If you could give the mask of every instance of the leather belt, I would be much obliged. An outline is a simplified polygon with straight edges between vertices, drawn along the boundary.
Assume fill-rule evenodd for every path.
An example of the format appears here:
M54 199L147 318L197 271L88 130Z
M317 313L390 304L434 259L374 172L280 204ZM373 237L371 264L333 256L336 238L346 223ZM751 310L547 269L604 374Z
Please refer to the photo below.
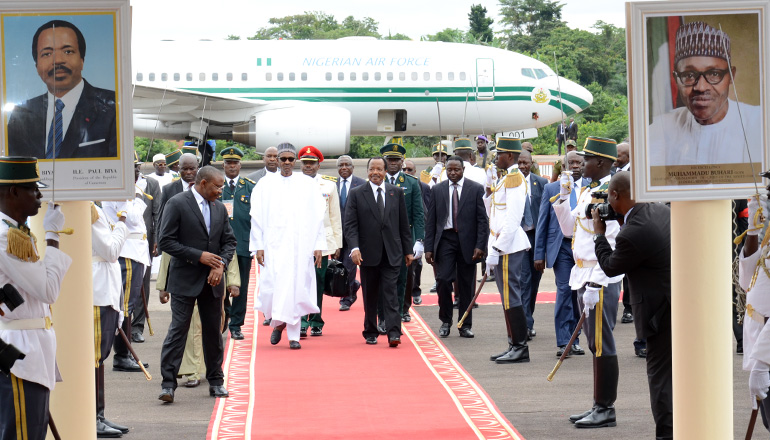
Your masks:
M53 323L49 316L44 318L20 319L8 321L0 321L0 330L19 330L50 329L53 325Z
M576 265L580 268L590 268L596 266L599 262L595 260L589 261L578 259L576 259Z
M147 240L147 236L146 233L129 233L127 239L133 239L146 241Z
M750 317L753 320L763 325L768 321L768 317L765 316L755 310L751 304L747 304L746 307L746 315Z

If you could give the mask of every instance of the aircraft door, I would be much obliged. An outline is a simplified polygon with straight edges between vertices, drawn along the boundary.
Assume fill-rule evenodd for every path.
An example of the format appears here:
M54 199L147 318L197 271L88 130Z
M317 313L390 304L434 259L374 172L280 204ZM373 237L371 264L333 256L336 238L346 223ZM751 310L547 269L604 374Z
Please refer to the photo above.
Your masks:
M493 100L495 95L494 70L494 60L490 58L477 58L476 63L476 97L480 100Z

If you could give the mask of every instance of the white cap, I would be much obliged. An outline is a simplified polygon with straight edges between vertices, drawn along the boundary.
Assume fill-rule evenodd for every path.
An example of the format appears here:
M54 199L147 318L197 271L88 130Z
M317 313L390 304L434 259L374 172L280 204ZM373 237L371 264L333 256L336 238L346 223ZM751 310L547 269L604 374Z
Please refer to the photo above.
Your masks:
M166 158L164 154L160 153L159 153L153 156L153 162L156 162L161 161L166 162Z

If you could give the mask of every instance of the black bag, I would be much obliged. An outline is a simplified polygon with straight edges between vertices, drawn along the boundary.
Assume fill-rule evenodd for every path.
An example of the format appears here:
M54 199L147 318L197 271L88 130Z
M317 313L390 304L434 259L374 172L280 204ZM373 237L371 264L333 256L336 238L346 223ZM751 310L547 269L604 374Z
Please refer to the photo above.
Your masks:
M323 294L332 297L345 297L349 295L348 276L348 272L340 260L329 259L326 274Z

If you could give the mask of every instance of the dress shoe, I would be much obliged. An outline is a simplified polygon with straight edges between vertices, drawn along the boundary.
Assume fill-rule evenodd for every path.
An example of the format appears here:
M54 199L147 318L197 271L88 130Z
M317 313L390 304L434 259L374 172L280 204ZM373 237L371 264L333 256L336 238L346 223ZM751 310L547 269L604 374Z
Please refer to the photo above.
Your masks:
M499 358L507 354L513 347L513 345L509 343L508 349L500 353L490 356L490 361L494 361Z
M736 347L736 353L742 355L743 355L743 346L742 341L738 341Z
M108 426L97 418L96 423L96 432L98 438L118 438L122 437L122 432Z
M637 357L646 358L647 356L647 349L645 348L635 348L635 353Z
M574 355L585 355L585 353L584 349L577 344L574 344L572 347L571 354Z
M136 360L133 356L133 355L129 353L129 356L128 356L131 361L136 362ZM145 369L149 368L149 364L146 362L142 362L142 366L143 365Z
M193 380L188 380L184 385L185 387L190 388L194 388L200 385L201 381L198 379L191 379Z
M310 335L313 336L322 336L322 328L320 327L311 327L310 330Z
M271 334L270 341L271 344L274 345L278 344L280 342L284 328L286 327L286 324L281 324L281 325L274 328Z
M229 397L229 394L225 387L221 385L217 385L213 386L209 386L209 390L210 396L220 398L224 398Z
M474 338L474 334L470 328L466 328L464 327L460 329L459 328L459 333L460 337L467 338Z
M415 305L420 305L422 304L422 300L421 296L416 296L412 298L414 306Z
M302 327L300 330L300 337L303 338L307 337L307 327Z
M138 363L130 357L121 357L115 356L113 360L113 371L134 372L141 372L142 370Z
M621 319L621 323L632 323L633 321L633 316L632 314L628 312L624 312Z
M345 303L343 303L342 305L341 303L339 310L342 311L346 311L350 310L350 305Z
M487 276L487 282L494 282L496 281L495 276L494 274Z
M472 308L475 309L479 307L479 304L475 302L474 301Z
M579 428L591 428L612 427L616 427L616 418L614 406L607 407L597 406L589 415L575 422L575 426Z
M144 343L145 341L145 339L142 334L143 333L132 333L132 342L137 343Z
M569 419L571 423L576 423L577 421L582 419L590 415L597 407L597 405L595 405L590 409L582 413L570 416Z
M389 347L394 348L401 344L400 337L396 336L396 337L389 338Z
M237 331L231 331L231 338L235 340L242 340L244 339L244 335L243 334L240 330L235 330Z
M435 284L430 288L430 292L434 293L437 292L437 283L433 283Z
M268 326L270 325L272 320L271 318L266 318L262 323L263 326Z
M567 346L565 345L558 346L558 347L556 355L557 357L561 357L563 354ZM572 353L568 353L568 357L570 354Z
M293 350L300 349L301 349L301 345L300 345L299 341L289 341L289 348Z
M173 403L174 401L174 390L171 388L162 388L162 391L158 398L160 400L166 403Z
M442 323L440 328L439 331L439 336L442 338L447 338L450 333L451 323Z
M373 336L372 336L364 338L366 339L366 344L370 345L374 345L377 344L377 338Z
M379 324L378 322L377 328L380 335L386 335L387 333L384 322L380 322Z
M402 322L410 322L411 320L411 314L410 316L409 312L405 312L402 316Z
M129 428L112 422L108 420L103 417L103 410L101 413L97 413L97 419L103 423L107 426L111 428L119 431L123 434L125 434L129 432Z
M514 347L508 352L502 356L495 359L495 363L501 364L510 363L517 363L530 362L529 354L527 345L514 345Z

